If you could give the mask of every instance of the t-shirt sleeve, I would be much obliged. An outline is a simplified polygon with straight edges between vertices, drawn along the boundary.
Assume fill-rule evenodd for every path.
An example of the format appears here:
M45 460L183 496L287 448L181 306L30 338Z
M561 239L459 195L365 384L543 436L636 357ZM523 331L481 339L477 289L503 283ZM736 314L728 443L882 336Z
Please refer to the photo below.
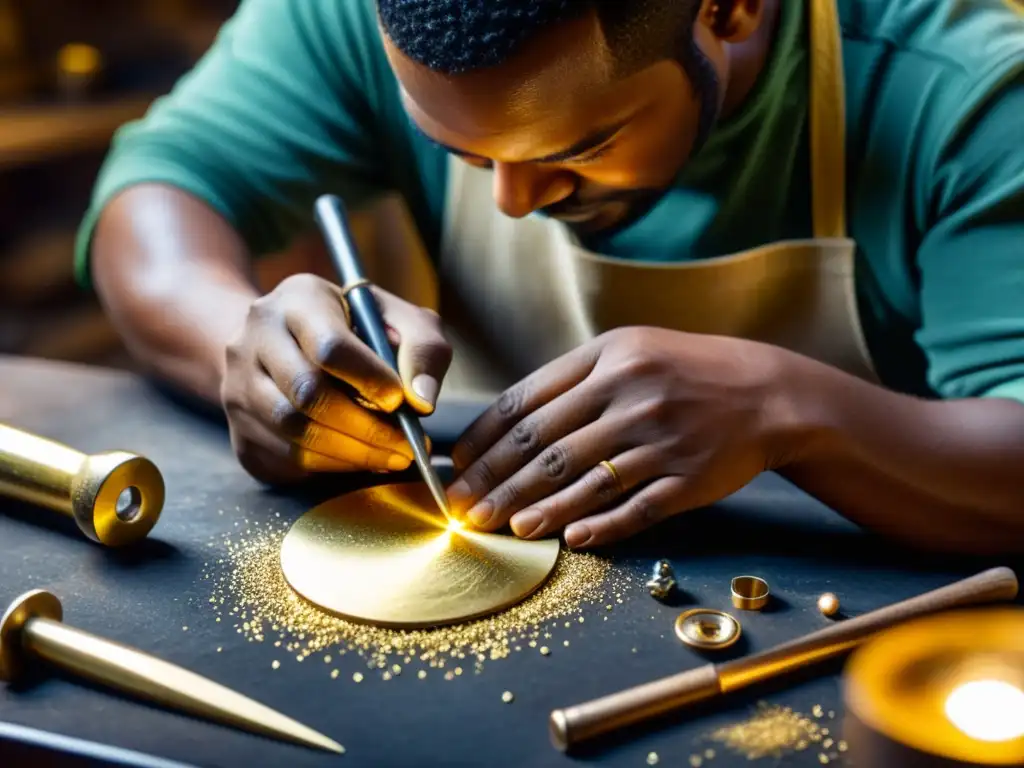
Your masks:
M1017 52L1014 63L954 94L962 106L959 120L941 127L944 138L929 171L930 179L919 201L920 208L931 221L917 252L922 320L917 339L929 361L929 384L944 398L988 396L1013 398L1024 402L1024 56Z
M76 273L80 284L89 285L89 248L94 227L104 206L121 190L140 183L162 183L175 186L201 199L230 221L256 255L282 248L297 231L308 224L316 195L329 190L354 205L388 187L380 142L374 142L373 88L387 88L380 64L379 42L368 0L244 0L203 58L169 93L154 104L143 119L120 128L102 169L76 243Z

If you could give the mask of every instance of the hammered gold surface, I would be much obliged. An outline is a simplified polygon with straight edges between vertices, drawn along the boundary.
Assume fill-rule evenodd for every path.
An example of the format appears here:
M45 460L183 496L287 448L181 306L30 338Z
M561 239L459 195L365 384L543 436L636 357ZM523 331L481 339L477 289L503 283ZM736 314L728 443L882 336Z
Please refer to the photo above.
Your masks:
M524 541L513 536L480 532L449 523L439 512L424 483L374 487L343 495L316 507L294 523L281 544L281 564L286 581L299 595L329 612L356 621L397 628L422 628L466 621L500 611L522 601L542 585L554 569L559 553L559 540Z

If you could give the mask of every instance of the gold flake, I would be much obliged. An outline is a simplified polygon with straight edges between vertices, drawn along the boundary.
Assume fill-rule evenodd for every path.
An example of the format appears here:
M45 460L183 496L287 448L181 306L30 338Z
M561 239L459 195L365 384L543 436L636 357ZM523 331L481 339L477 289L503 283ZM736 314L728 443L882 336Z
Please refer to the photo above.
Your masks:
M333 680L338 678L340 673L338 669L335 669L331 671L330 676Z
M513 693L510 691L505 691L502 695L502 701L505 703L510 703L513 701L514 697Z
M280 661L276 660L274 660L271 665L272 669L279 669L280 665Z
M648 754L646 759L647 765L652 766L657 765L659 761L659 757L657 753L652 751Z
M353 674L353 678L352 678L354 682L359 683L364 679L364 675L360 672L357 672Z
M550 649L546 646L542 646L540 649L540 653L545 656L550 655Z
M426 678L428 673L424 670L419 670L417 674L417 677L422 680Z

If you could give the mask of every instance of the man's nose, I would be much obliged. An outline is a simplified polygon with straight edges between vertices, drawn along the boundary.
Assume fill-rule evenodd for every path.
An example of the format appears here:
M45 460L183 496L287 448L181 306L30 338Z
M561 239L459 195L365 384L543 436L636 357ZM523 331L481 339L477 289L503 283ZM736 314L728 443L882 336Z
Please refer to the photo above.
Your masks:
M543 168L529 163L495 163L493 167L494 178L493 195L498 208L506 215L515 218L519 218L564 199L574 192L574 183L570 174L564 171Z

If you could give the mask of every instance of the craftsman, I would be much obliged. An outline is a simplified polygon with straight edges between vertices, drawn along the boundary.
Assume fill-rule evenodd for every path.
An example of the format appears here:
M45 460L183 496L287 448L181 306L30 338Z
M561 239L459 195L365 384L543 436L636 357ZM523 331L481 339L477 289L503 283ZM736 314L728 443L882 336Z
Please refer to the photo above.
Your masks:
M405 399L427 414L439 395L489 394L496 399L455 448L451 501L473 525L537 538L562 532L569 547L604 546L672 515L713 503L773 469L856 523L912 545L968 552L1021 551L1024 539L1024 18L1011 0L487 0L244 0L203 61L142 119L119 132L82 228L77 255L80 279L93 286L133 354L156 376L225 408L238 459L255 478L279 484L324 471L403 469L411 459L398 430L381 414ZM375 290L399 352L401 382L349 330L341 286L311 275L293 275L262 297L252 278L252 259L280 250L310 226L314 199L325 191L341 195L352 210L397 191L421 237L376 254ZM386 289L423 274L403 296Z

